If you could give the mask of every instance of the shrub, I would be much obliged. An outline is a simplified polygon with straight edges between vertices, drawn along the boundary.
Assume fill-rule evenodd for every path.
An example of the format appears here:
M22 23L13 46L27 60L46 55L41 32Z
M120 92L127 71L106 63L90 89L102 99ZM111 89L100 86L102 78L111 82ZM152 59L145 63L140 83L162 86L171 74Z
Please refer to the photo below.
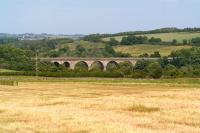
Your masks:
M133 69L133 65L129 62L121 62L123 63L119 63L119 71L123 73L125 75L130 75L132 73Z
M132 78L141 79L145 78L147 75L147 73L141 70L135 70L134 72L133 70L132 77Z
M158 57L158 58L162 56L160 55L159 51L155 51L154 54L151 54L150 57Z
M147 67L147 70L149 74L150 77L152 78L159 79L162 75L162 69L159 63L157 62L152 62L154 63L150 63Z
M177 68L173 65L169 65L171 64L167 65L164 69L164 75L171 78L176 78L178 75L179 74Z

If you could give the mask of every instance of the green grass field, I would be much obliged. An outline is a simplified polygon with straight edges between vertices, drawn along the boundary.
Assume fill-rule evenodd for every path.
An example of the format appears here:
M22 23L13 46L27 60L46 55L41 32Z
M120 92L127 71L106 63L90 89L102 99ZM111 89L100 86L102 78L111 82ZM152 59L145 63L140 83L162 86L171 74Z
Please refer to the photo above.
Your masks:
M139 44L141 45L126 46L122 46L122 45L114 47L115 50L119 52L128 53L132 55L133 56L138 56L145 53L151 54L155 52L155 51L159 51L162 57L163 56L167 56L173 51L179 50L182 49L188 49L192 47L193 46L174 46L158 45L151 45L141 44L143 45Z
M91 49L95 48L99 49L100 48L104 48L105 46L105 44L103 43L94 43L86 41L81 41L83 40L79 41L75 41L74 43L65 44L60 46L60 48L64 48L62 47L67 46L71 49L69 50L75 50L76 46L79 45L80 45L87 49Z
M191 32L192 33L188 32L182 32L178 33L166 33L150 34L145 34L145 36L147 36L149 38L153 37L160 38L164 41L168 42L173 40L174 39L175 39L179 42L177 43L182 43L182 40L185 39L189 40L196 37L200 37L200 32L195 32L197 33ZM119 41L121 41L121 40L123 36L115 36L117 37L112 37ZM111 40L110 39L110 37L106 38L102 39L105 41Z
M14 70L4 69L0 69L0 72L17 72Z

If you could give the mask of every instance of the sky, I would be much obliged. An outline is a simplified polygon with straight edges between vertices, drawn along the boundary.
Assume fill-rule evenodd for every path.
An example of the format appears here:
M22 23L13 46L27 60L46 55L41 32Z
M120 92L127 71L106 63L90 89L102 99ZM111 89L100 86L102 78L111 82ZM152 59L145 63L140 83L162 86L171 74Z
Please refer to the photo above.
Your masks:
M169 27L176 27L180 28L189 27L200 27L200 0L0 0L0 33L42 33L65 34L81 34L104 33L113 33L129 31L144 30L149 30L158 28Z

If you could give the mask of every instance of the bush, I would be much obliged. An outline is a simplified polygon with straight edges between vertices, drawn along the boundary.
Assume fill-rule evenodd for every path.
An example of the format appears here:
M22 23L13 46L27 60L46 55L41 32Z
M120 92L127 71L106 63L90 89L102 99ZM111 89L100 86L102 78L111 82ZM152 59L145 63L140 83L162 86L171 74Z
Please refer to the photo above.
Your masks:
M192 77L193 75L193 67L190 65L186 65L188 66L184 66L179 69L179 71L182 77Z
M157 79L161 78L162 74L162 70L161 65L157 62L152 62L154 63L150 63L147 67L147 70L150 77L153 78Z
M66 72L68 71L64 72L38 72L38 76L47 77L101 77L112 78L116 78L123 77L123 75L119 72L82 72L70 71ZM0 76L35 76L35 72L2 72L4 73L0 73Z
M132 78L141 79L146 78L147 74L147 73L141 70L135 70L132 74Z
M165 76L170 78L174 78L178 77L179 74L177 68L173 65L169 65L171 64L167 65L164 69L164 74Z
M131 75L132 71L133 71L133 67L132 63L128 62L121 62L123 63L119 63L119 71L123 73L125 75Z
M145 60L138 60L135 65L134 68L136 70L141 70L145 71L146 68L150 62L151 61Z
M150 57L157 57L158 58L162 56L160 54L159 51L155 51L154 54L151 54Z
M197 45L200 46L200 37L196 37L198 38L193 38L191 41L191 42L193 45Z

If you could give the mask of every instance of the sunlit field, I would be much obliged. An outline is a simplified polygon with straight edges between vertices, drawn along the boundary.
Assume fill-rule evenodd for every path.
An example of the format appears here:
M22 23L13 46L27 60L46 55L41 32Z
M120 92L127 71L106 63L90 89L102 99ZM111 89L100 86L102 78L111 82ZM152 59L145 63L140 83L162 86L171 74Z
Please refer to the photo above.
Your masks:
M179 33L165 33L149 34L145 34L145 36L147 36L149 38L153 37L160 38L164 41L169 42L173 40L174 39L176 39L178 43L183 43L181 42L185 39L189 40L193 38L200 37L200 33L198 32L181 32ZM109 38L114 38L119 41L121 41L121 40L123 36L118 36L114 37L108 37L103 39L104 41L108 41L111 39Z
M118 52L122 52L131 54L133 56L138 56L143 54L146 53L150 55L154 53L156 51L160 51L158 52L162 55L160 56L166 56L171 55L169 54L173 51L175 51L183 49L188 49L193 47L191 46L186 45L184 46L174 46L170 45L172 46L164 45L154 45L142 44L138 44L140 45L126 46L115 46L114 49Z
M24 80L20 79L19 86L4 86L0 85L0 133L66 133L148 133L200 133L200 83L199 79L158 80L147 80L115 79L66 79L61 82L57 79L48 79L42 78L35 82L30 82L30 80Z

